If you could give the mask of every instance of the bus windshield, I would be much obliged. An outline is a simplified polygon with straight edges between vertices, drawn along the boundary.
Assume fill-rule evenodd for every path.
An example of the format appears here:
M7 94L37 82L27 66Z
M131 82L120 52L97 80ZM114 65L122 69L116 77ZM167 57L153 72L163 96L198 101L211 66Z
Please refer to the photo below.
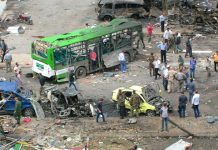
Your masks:
M32 46L33 54L37 55L45 59L47 59L48 58L47 53L48 46L45 42L41 41L35 41Z

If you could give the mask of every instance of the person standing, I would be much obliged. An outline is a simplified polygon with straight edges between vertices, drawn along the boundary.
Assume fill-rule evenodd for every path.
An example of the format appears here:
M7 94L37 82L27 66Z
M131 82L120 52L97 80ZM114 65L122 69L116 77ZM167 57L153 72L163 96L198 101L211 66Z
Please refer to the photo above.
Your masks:
M14 116L16 120L18 125L20 125L21 113L22 104L20 98L16 97L15 98L16 102L15 107Z
M162 74L163 78L163 86L165 91L168 91L168 85L169 71L170 65L167 65L167 67L165 67L163 71L163 76Z
M178 110L180 118L185 118L186 106L188 100L186 95L184 95L184 92L181 92L181 95L179 97L179 107L178 105L179 110Z
M118 59L120 63L121 72L125 73L126 71L126 63L124 51L123 51L119 53L118 58Z
M72 84L77 92L78 91L76 86L75 83L75 76L74 69L72 69L71 71L70 69L69 76L69 86L70 88Z
M210 56L209 58L207 55L206 60L206 65L207 77L208 79L211 75L212 62L210 58Z
M44 88L44 87L46 79L45 78L40 72L38 78L39 79L40 87L40 92L39 90L41 96L42 93Z
M120 118L123 119L126 115L125 103L125 99L124 94L123 94L121 89L120 88L118 92L117 101L119 106Z
M194 82L193 83L193 79L190 79L190 83L188 85L189 99L190 104L193 97L194 93L196 90L196 86Z
M180 54L178 58L179 69L182 69L184 65L184 60L182 56Z
M162 122L162 127L161 131L164 131L164 123L165 125L166 130L168 133L168 109L167 104L165 101L160 111L160 115Z
M149 63L149 72L151 77L153 73L154 76L154 67L153 63L155 59L154 55L152 54L154 53L151 53L148 59Z
M92 70L96 70L95 69L97 66L97 56L96 52L92 49L91 51L90 49L89 57L91 61Z
M168 82L168 93L169 93L173 92L174 86L174 79L176 72L176 70L174 68L170 67L169 71L168 75L169 73Z
M150 23L149 22L146 28L147 30L148 39L148 43L151 43L151 39L153 31L153 25Z
M159 61L158 57L156 57L153 63L154 67L155 79L156 80L157 80L157 76L158 74L160 78L161 75L159 74L160 64L160 59Z
M191 57L191 59L189 63L190 65L190 79L191 77L194 81L195 77L195 71L197 62L195 58L196 57Z
M3 64L4 56L5 56L8 49L7 45L4 40L1 40L0 43L0 47L2 51L2 60L1 60Z
M12 72L11 64L12 60L12 56L9 51L4 55L4 60L6 64L6 70L7 74L8 72Z
M158 45L159 49L160 47L161 59L161 63L164 63L162 62L166 63L166 57L167 47L167 43L165 41Z
M189 89L188 88L188 86L189 82L188 84L189 80L188 82L189 77L189 73L188 68L184 66L182 69L183 69L183 73L185 74L186 78L184 81L185 86L185 90Z
M179 53L179 51L182 51L181 46L180 48L181 40L181 34L179 33L176 34L175 43L175 53Z
M169 47L169 39L170 39L172 35L172 30L171 32L169 28L166 28L168 29L164 32L163 37L165 44L166 42Z
M103 100L105 99L101 98L98 103L97 106L97 110L96 121L98 124L98 120L100 116L101 115L103 119L103 122L105 122L105 118L103 112Z
M164 28L166 17L165 19L164 12L163 14L159 16L160 23L161 27L161 32L164 32Z
M139 95L137 95L135 90L133 90L133 93L131 97L129 103L130 101L131 108L131 112L130 116L133 117L135 113L136 117L140 116L139 115L139 111L140 103L140 99Z
M19 62L16 62L14 68L15 77L21 70L21 68L19 64L17 63Z
M192 99L192 107L194 112L195 118L201 117L200 116L199 106L200 102L200 93L199 95L197 90L196 90L194 95Z
M217 50L215 54L213 54L212 58L213 56L214 64L214 71L217 72L216 66L218 66L218 52Z
M183 84L184 86L184 81L186 78L185 74L181 71L183 71L181 68L177 74L175 74L175 77L178 82L178 92L183 92L183 86L184 88Z
M188 56L189 53L189 57L192 57L192 46L191 37L188 37L187 41L186 42L186 50L185 57Z
M137 47L135 48L139 48L139 42L141 41L143 45L143 49L145 49L144 36L144 35L143 31L140 31L138 37L139 35L137 42Z
M21 87L23 83L22 78L21 80L22 73L21 69L16 75L16 79L17 77L19 87Z

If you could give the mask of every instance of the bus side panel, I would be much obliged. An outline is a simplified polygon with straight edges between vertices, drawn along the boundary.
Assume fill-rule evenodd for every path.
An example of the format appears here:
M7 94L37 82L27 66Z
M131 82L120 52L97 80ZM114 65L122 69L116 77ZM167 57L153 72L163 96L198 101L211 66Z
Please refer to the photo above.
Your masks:
M131 60L133 60L133 51L132 47L124 47L126 48L122 48L114 51L110 53L104 54L103 57L104 64L106 67L107 68L114 66L119 65L118 56L120 52L124 50L124 52L126 52L131 55L130 56Z

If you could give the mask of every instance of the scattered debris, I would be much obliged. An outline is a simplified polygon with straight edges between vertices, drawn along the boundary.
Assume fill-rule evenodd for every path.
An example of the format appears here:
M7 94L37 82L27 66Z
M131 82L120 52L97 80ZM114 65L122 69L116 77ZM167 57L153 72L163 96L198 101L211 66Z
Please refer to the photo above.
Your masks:
M7 31L10 33L17 34L23 34L25 32L25 28L21 26L10 26L12 27L8 27Z
M164 150L186 150L191 148L192 147L192 143L187 142L181 139L179 141L171 145Z
M104 72L103 75L103 77L113 77L115 74L112 72Z
M136 124L137 122L137 118L129 118L127 121L128 124Z
M207 122L211 124L214 123L218 123L218 116L208 116L207 118Z

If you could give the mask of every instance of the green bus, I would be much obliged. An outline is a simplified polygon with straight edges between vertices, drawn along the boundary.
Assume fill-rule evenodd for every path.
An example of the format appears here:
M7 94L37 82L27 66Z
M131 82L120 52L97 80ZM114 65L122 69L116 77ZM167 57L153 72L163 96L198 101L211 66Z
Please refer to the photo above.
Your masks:
M100 24L94 26L76 30L68 33L47 37L37 40L32 43L31 55L33 62L33 66L32 68L33 72L38 74L40 73L47 78L51 78L58 82L63 82L68 80L68 74L70 69L74 68L76 78L80 78L84 77L89 73L95 72L102 69L114 66L119 64L118 59L118 54L122 51L124 51L127 62L134 60L137 51L134 45L137 43L136 40L142 30L142 24L134 20L129 20L124 18L122 19L115 19L109 23ZM90 51L94 51L96 54L96 62L94 67L89 56Z

